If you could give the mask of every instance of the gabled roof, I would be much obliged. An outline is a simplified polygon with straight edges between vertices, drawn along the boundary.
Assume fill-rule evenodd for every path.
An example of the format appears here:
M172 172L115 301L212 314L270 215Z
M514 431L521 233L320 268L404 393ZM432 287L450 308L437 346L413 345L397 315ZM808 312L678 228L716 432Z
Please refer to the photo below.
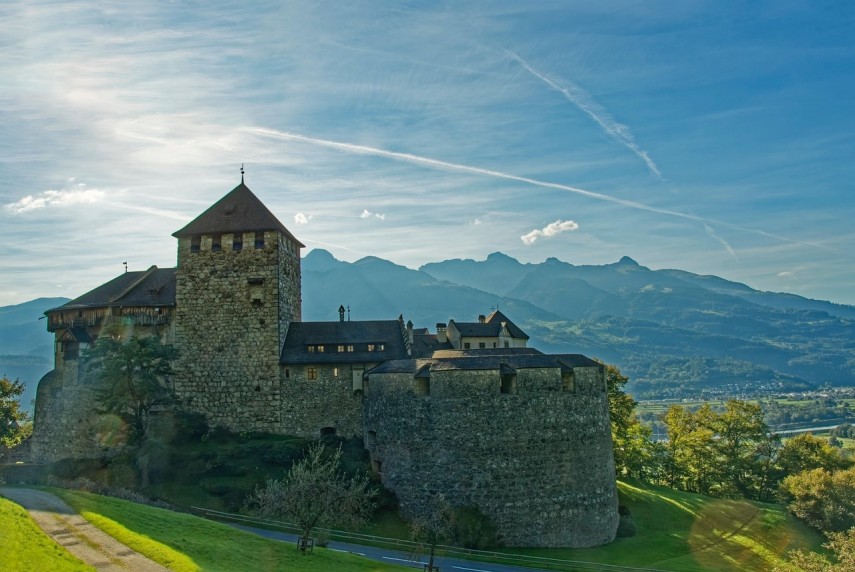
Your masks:
M401 322L397 320L373 321L298 322L292 322L289 326L280 357L280 364L366 363L408 358ZM337 352L338 345L354 345L354 352ZM382 344L384 349L377 351L367 351L366 344ZM326 351L320 352L306 350L310 346L324 345Z
M156 265L145 271L138 271L126 272L88 292L56 308L50 309L44 313L61 311L101 307L140 306L150 307L175 306L176 268L159 269Z
M195 235L263 231L276 231L284 234L300 246L304 247L242 181L240 184L188 224L172 235L176 237L181 237Z
M453 320L449 320L449 325L453 324L462 337L498 337L501 331L502 323L506 326L511 337L519 339L529 339L529 336L498 310L489 315L484 322L457 322Z

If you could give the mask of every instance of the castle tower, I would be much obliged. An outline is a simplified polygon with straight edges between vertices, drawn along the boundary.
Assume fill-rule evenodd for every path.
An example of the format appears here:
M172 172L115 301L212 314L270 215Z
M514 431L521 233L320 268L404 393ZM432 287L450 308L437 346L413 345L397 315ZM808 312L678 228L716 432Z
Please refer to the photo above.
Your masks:
M181 353L176 368L175 389L185 405L194 410L205 412L211 423L240 430L278 431L280 427L279 355L290 323L301 319L301 289L300 248L304 247L246 186L242 180L238 186L183 228L173 234L178 240L178 265L176 295L175 342Z

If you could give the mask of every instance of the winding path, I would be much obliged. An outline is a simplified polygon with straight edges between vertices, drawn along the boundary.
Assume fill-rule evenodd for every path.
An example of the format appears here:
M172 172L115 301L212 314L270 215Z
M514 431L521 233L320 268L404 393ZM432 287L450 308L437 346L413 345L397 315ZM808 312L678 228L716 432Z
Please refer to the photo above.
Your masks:
M24 488L0 487L0 495L25 508L36 523L56 542L65 548L76 557L99 570L109 571L162 572L168 569L141 555L95 527L87 521L62 500L56 496L47 492Z

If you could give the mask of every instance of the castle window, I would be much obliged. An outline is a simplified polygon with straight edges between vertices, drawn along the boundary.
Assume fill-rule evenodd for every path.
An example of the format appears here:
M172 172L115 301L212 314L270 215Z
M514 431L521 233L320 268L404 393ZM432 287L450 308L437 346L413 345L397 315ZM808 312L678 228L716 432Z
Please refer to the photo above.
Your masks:
M315 347L314 345L311 345L307 346L307 351L310 353L314 353L315 351Z
M286 368L285 371L285 378L288 379L290 378L290 369Z
M375 345L373 344L368 344L367 348L368 349L366 350L370 352L375 351Z
M517 393L517 376L514 374L502 374L500 377L501 381L500 392L503 394L510 394L512 395Z
M347 345L347 352L354 352L354 346L352 345Z
M575 377L572 371L568 371L566 372L562 372L562 390L566 392L573 392L575 389Z
M316 346L317 352L322 353L324 352L324 346L322 345L318 345Z
M336 429L333 427L324 427L320 429L320 436L323 437L328 436L332 436L336 435Z
M333 368L333 376L335 377L339 377L339 368L335 367L337 368Z
M339 345L337 346L337 350L339 353L343 353L345 350L345 346L343 345Z
M372 465L374 470L379 475L382 471L382 462L379 460L377 460L376 459L372 461Z
M510 345L509 341L505 341L504 343L504 347L509 349Z
M375 431L368 431L366 435L367 439L367 445L369 448L373 448L376 446L377 436L377 432Z
M493 342L492 345L493 348L496 348L497 347L497 343L495 342Z
M317 368L313 367L308 367L306 370L306 375L308 380L316 380L317 378Z
M486 346L485 342L479 342L479 349L485 349L486 347Z
M242 235L236 234L234 237L232 247L234 251L241 251L242 249Z
M377 350L380 351L384 351L385 349L385 345L383 344L378 344L377 346Z
M430 378L415 378L414 388L415 394L421 396L430 396Z
M195 253L199 252L201 248L201 236L191 236L190 252Z
M470 349L471 345L469 342L464 342L464 349Z
M222 250L221 241L221 235L214 235L212 238L212 243L211 250L214 252L218 252Z
M255 233L255 248L258 249L263 249L265 245L264 233L260 231Z

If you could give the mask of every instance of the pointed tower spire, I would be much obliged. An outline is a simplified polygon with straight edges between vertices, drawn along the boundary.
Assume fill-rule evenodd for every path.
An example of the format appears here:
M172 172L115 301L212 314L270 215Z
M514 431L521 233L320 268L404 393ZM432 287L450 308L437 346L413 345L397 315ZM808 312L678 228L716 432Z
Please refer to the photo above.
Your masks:
M245 173L244 169L244 165L242 162L240 170L241 176L241 183L243 186L244 182L244 173Z

